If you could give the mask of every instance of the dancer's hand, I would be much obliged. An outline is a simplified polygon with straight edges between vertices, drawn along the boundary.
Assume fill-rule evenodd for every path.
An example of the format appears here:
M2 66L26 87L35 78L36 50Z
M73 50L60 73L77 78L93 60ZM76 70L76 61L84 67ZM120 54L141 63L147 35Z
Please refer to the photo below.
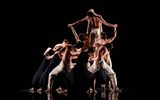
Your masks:
M68 24L68 27L72 27L72 24Z
M45 55L53 48L49 47L48 47L44 53L43 55Z
M117 28L119 26L116 24L114 24L114 28Z

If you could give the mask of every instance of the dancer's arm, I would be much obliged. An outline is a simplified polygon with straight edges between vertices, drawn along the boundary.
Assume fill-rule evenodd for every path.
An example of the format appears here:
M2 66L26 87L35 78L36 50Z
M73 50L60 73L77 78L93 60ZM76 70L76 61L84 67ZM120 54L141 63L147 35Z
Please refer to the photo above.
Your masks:
M103 56L102 55L102 59L104 59L109 66L112 67L112 63L111 59L110 54L107 48L105 48L105 52Z
M67 24L69 25L73 25L71 26L79 24L84 21L85 21L87 17L84 17L84 18L77 21L71 24Z
M70 27L75 38L76 42L77 44L79 40L80 41L79 37L77 33L72 25L68 25L68 27Z
M116 38L117 34L117 24L115 24L114 27L113 37L112 37L108 39L108 43L110 43Z
M65 49L64 53L62 57L62 61L66 61L66 57L68 53L68 47L65 47Z
M48 53L52 48L48 47L43 54L45 57Z
M60 44L56 44L53 49L53 51L57 51L58 49L62 48L62 43L58 43Z
M109 22L105 21L101 15L99 15L99 17L104 25L111 27L114 27L114 24L110 24Z

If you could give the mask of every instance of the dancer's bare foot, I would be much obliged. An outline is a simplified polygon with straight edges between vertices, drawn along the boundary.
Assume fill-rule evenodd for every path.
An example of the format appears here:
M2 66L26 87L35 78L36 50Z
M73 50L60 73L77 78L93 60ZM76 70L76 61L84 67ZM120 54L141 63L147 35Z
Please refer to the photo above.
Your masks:
M52 92L52 89L48 88L50 89L45 90L45 92Z
M119 93L123 91L117 87L115 90L115 92Z
M96 94L97 93L96 89L88 88L90 89L86 91L87 94L91 94L92 93Z
M37 92L41 94L44 90L41 88L40 88L36 90L38 91Z
M93 91L92 87L91 89L90 87L86 92L87 94L91 94Z
M110 91L108 92L114 92L116 90L112 88L107 89Z
M30 91L35 91L37 90L33 87L28 90Z
M105 84L101 84L101 88L103 92L104 91L105 93L106 89L106 85Z
M31 87L28 91L32 93L35 93L36 91L36 89L32 87L32 89Z
M61 87L60 87L56 89L56 92L59 94L61 94L63 90Z
M67 89L63 89L65 90L62 90L62 94L66 96L67 96L68 89L67 91Z
M67 89L65 89L61 92L63 93L67 93Z

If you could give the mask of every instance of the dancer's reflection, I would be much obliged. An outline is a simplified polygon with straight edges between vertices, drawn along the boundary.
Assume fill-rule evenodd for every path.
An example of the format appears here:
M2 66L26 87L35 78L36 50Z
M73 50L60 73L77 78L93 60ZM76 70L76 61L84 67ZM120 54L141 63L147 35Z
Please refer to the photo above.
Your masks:
M105 92L107 91L100 91L99 93L98 91L96 95L94 94L90 96L91 100L118 100L118 97L120 92L111 91Z
M62 93L60 94L59 94L56 92L50 92L46 93L47 95L47 100L68 100L68 96L67 95Z
M119 97L120 92L109 92L108 95L108 100L118 100L118 95Z
M47 100L53 100L52 93L47 93Z
M35 100L74 100L78 98L81 100L118 100L118 99L120 92L116 92L112 91L113 92L109 91L101 91L97 92L97 94L92 93L92 94L83 93L74 95L72 95L58 94L57 92L53 92L47 93L39 94L39 99L35 93L34 95L34 99L31 100ZM47 99L46 99L46 95L47 95Z

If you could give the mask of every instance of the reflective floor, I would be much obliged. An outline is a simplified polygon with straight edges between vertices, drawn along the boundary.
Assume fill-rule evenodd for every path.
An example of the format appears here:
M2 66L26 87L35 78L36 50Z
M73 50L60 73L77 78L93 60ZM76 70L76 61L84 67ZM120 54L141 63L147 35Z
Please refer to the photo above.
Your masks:
M74 94L73 96L72 94L68 95L67 93L59 94L57 92L47 93L43 92L45 93L35 93L24 91L19 91L13 96L15 96L15 100L129 100L133 99L131 95L130 94L129 90L124 90L119 93L115 92L106 92L102 91L102 92L100 91L95 94L93 93L87 94L89 93Z

